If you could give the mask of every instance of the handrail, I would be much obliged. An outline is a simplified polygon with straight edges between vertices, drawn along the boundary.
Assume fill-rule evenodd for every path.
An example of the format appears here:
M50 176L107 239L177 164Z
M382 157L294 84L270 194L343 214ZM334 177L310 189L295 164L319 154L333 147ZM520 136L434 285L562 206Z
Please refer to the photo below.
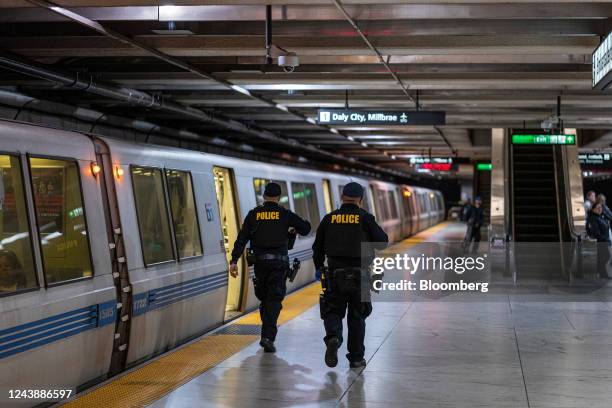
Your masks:
M570 179L569 172L569 166L567 154L567 150L565 148L561 148L561 159L563 171L564 185L564 190L566 214L568 221L568 229L573 242L582 241L583 237L582 233L576 230L573 220L571 197L571 191L567 187ZM586 238L586 232L585 235Z

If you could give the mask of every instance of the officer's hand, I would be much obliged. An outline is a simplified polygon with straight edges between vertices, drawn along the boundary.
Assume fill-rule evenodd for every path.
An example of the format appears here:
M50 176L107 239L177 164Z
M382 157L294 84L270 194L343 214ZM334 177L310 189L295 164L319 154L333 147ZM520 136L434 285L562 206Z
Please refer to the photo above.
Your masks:
M230 263L229 270L230 275L234 278L237 278L238 276L238 268L236 263Z
M315 279L318 281L320 281L322 276L322 270L321 268L317 268L315 271Z

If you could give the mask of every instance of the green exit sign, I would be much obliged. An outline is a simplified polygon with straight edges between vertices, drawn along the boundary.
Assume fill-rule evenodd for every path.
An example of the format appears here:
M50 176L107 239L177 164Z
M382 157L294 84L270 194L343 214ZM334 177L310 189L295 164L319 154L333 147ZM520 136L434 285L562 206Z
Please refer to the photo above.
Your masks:
M544 134L512 134L512 144L533 145L576 145L576 136L571 134L567 135L563 134L556 135Z
M477 169L477 171L491 171L493 167L491 163L477 163L476 167Z

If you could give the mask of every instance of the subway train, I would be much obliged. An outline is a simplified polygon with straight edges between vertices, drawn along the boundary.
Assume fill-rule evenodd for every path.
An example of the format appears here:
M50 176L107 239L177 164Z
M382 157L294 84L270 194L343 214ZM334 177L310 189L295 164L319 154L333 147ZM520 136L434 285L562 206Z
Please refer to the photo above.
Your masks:
M294 282L287 284L290 292L313 281L312 246L317 227L324 214L339 206L342 187L351 180L367 186L363 206L374 214L394 242L442 221L445 213L442 193L422 188L317 171L270 164L181 149L140 144L9 121L0 122L0 388L80 387L84 388L187 341L257 306L252 283L252 270L243 262L239 278L228 277L228 256L246 212L263 201L263 187L273 179L282 186L281 204L309 220L313 227L310 235L298 238L289 258L302 260L302 268Z

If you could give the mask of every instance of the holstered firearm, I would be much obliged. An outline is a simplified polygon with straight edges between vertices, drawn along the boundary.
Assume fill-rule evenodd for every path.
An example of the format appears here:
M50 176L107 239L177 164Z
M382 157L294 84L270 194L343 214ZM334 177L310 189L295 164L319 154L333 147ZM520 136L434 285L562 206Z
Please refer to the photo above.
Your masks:
M256 256L253 250L254 249L248 248L247 251L246 256L247 264L248 266L252 266L255 265L256 261Z
M289 270L287 277L290 282L293 282L299 270L301 265L301 261L297 258L294 258L292 266Z
M382 281L384 277L384 273L375 273L370 275L369 284L370 282L370 290L378 294L380 291L375 289L374 287L374 283L379 280Z

